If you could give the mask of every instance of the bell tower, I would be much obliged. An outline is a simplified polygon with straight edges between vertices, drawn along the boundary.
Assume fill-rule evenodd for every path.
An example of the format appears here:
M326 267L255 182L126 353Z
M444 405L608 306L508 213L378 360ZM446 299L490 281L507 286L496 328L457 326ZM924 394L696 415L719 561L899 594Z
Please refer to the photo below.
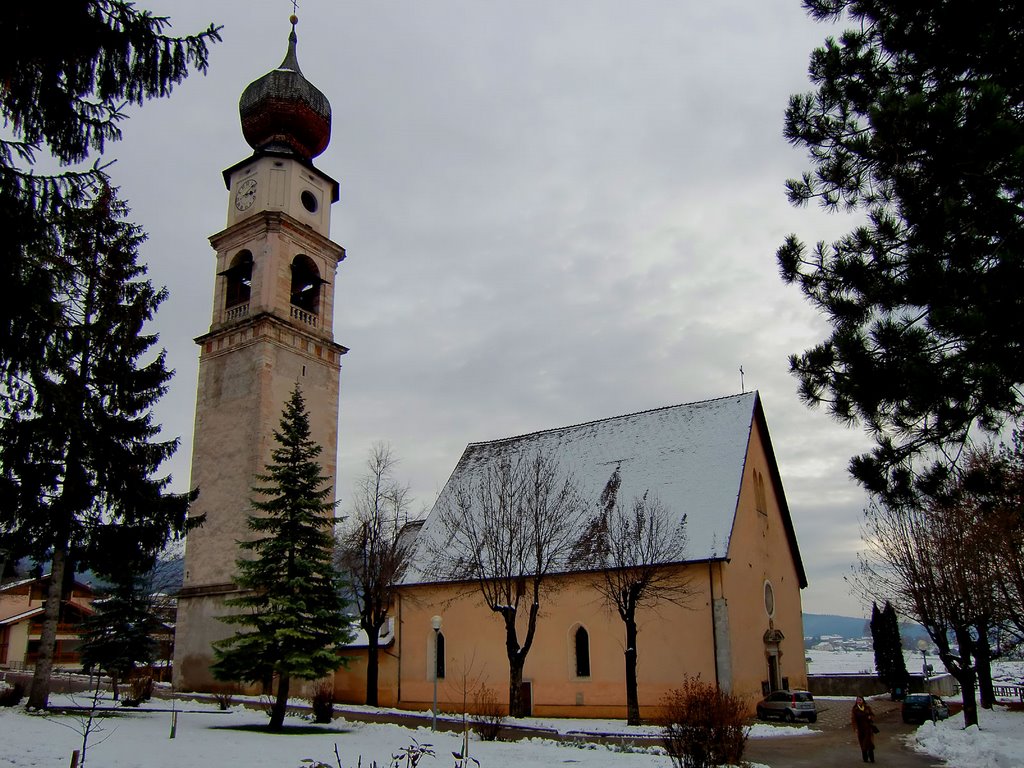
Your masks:
M331 108L325 96L304 77L297 62L296 18L293 14L286 56L280 66L248 85L239 102L242 132L254 154L222 172L228 195L226 228L209 239L216 254L214 303L209 331L195 339L200 348L191 484L201 492L190 513L205 520L186 537L184 587L179 593L173 679L178 690L208 690L218 686L208 669L213 659L212 643L234 631L216 618L227 612L223 602L239 591L233 581L238 541L251 537L246 524L255 477L269 461L284 403L296 383L301 387L310 413L313 437L322 447L323 474L335 481L340 362L347 349L333 341L334 274L346 251L330 239L330 208L339 198L339 183L316 168L311 160L323 152L330 140Z

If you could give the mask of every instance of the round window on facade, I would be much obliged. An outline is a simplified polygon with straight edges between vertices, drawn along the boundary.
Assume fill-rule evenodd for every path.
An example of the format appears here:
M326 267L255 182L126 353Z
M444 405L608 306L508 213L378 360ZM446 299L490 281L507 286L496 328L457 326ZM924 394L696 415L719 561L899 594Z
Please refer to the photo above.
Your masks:
M319 204L316 195L308 190L303 190L300 195L300 200L304 208L310 213L315 213L318 209Z
M764 585L764 601L766 613L770 618L774 616L775 606L775 599L773 587L770 582L766 581Z

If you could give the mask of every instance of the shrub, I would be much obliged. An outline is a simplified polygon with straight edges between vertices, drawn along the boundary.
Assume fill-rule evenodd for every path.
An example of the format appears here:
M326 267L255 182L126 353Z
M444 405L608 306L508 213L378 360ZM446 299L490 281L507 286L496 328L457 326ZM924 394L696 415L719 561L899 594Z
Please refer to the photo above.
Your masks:
M313 693L311 701L313 714L315 723L322 724L331 722L333 717L333 680L320 680L315 683L313 689Z
M227 687L213 693L213 697L218 706L219 710L224 711L228 710L231 706L233 702L233 697L236 691L235 687Z
M722 764L737 765L741 762L747 736L746 707L742 699L722 691L713 685L701 682L698 678L686 678L682 686L669 692L663 700L661 720L665 747L676 768L708 768Z
M133 678L129 681L131 696L141 701L147 701L152 698L153 684L153 679L150 675L140 676Z
M25 687L23 683L19 682L8 683L4 681L0 681L0 706L9 707L18 706L25 693Z
M486 685L481 685L473 694L473 711L470 717L473 722L472 730L484 741L492 741L497 739L506 717L503 706L499 701L496 692Z

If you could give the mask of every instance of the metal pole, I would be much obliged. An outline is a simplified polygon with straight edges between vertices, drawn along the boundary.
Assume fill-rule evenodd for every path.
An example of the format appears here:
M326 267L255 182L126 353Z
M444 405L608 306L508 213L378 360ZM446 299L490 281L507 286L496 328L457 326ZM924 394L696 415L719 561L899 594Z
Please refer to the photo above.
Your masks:
M435 638L433 658L433 699L432 730L436 731L437 713L438 709L437 702L437 690L438 672L439 650L438 645L439 635L442 625L442 617L439 615L434 615L431 619L431 625L435 633Z

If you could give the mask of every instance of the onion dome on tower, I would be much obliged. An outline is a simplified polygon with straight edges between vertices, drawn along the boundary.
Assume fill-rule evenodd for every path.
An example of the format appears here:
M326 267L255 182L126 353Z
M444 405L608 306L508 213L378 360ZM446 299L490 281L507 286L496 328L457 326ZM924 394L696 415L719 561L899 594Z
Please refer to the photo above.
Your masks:
M296 52L297 37L295 29L297 17L293 15L290 19L292 25L287 54L279 67L249 84L240 97L239 108L243 136L251 147L258 152L265 151L285 152L309 160L321 154L329 144L331 127L331 108L326 96L304 77L299 67Z

